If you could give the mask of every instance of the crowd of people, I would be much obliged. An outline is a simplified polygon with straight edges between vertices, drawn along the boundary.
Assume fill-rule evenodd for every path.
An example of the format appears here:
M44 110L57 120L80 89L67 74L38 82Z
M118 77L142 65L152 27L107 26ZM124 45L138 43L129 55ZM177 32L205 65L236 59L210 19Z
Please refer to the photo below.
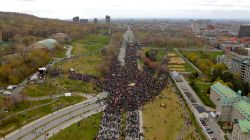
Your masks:
M119 136L121 132L121 120L122 122L121 118L122 118L120 113L116 112L114 113L104 113L103 116L101 123L100 122L99 134L97 139L102 140L115 140L119 139Z
M126 122L126 140L139 140L140 138L140 128L139 115L139 111L132 111L127 113Z
M102 88L110 93L110 98L106 101L108 102L108 106L106 110L111 112L116 111L133 111L138 109L147 102L151 100L155 96L159 94L162 89L166 87L167 81L167 74L164 74L160 77L155 77L146 69L142 72L138 70L138 57L136 53L140 46L132 45L128 45L126 52L125 61L126 63L125 67L121 66L119 62L116 59L112 62L109 74L105 76L105 78L102 82Z
M104 80L100 81L99 85L101 88L109 93L107 101L107 106L105 110L97 139L100 140L113 139L117 139L117 133L119 136L121 123L120 119L111 119L109 114L121 114L124 112L133 112L130 114L128 114L126 131L126 135L133 137L138 137L139 133L139 120L136 113L133 113L137 110L147 102L153 99L153 97L159 94L162 89L166 87L167 81L167 73L163 73L160 77L154 77L147 68L142 72L138 70L138 59L137 52L140 48L140 46L136 44L135 45L129 44L126 49L125 62L126 62L125 66L121 66L121 65L117 59L114 59L111 64L109 73L105 76ZM110 124L115 124L118 126L116 131L110 130ZM121 117L121 115L116 115L117 117Z
M99 80L99 78L95 76L91 75L78 73L74 72L70 72L69 77L67 78L74 80L80 80L86 82L95 82Z
M50 77L55 78L63 74L64 72L62 70L58 69L53 69L49 68L48 71Z

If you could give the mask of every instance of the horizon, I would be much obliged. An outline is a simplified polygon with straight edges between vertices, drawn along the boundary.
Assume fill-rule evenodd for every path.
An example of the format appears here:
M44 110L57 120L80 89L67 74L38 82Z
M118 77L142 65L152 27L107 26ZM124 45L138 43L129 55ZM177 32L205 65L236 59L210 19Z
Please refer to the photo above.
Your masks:
M65 0L61 1L57 0L52 1L46 0L5 0L0 6L0 11L23 13L34 15L43 18L50 18L66 20L71 19L75 16L79 16L80 18L87 19L99 18L103 19L105 15L110 15L112 19L217 19L240 20L249 20L250 14L250 3L246 0L191 0L187 1L183 0L178 0L174 1L166 0L145 1L139 0L134 1L130 0L123 2L112 0L108 0L101 4L96 4L99 0L94 0L85 2L77 0L73 0L69 1Z

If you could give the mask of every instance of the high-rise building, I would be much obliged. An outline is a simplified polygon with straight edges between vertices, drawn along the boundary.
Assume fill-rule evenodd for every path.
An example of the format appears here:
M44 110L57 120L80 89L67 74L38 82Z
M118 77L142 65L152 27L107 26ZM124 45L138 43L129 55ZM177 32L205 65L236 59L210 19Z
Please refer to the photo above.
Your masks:
M243 25L241 26L240 27L240 28L238 36L240 38L250 38L250 25Z
M233 73L239 73L241 77L241 79L245 81L246 82L250 82L250 60L248 59L244 59L232 58L232 60L230 70Z
M94 18L94 23L97 23L98 21L98 19L96 18Z
M110 23L111 19L112 18L108 15L106 15L105 21L108 23Z
M79 18L78 16L74 17L73 18L73 22L77 22L78 23L80 19Z

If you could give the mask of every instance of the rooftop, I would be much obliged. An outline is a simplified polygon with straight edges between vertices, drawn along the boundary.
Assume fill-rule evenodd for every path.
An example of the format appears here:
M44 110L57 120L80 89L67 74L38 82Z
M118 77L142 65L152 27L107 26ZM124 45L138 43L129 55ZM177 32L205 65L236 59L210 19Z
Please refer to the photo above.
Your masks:
M239 126L243 133L244 132L250 132L250 121L246 120L238 120L238 122Z
M243 116L245 116L246 119L250 120L250 103L246 102L248 101L242 100L234 104L234 108L240 112Z
M217 82L211 86L212 89L222 97L226 99L235 98L240 97L240 95L239 95L234 91L228 87L224 85L219 82Z
M44 40L38 41L38 43L45 45L47 47L49 48L47 49L51 49L55 47L57 43L58 45L58 42L54 39L46 39Z

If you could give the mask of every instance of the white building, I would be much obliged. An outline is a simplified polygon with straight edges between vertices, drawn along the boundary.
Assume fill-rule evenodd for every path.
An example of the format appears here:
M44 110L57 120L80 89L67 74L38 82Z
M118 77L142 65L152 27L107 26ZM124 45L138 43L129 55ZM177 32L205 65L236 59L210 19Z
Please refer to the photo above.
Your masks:
M235 140L250 140L250 121L246 120L239 120L238 122L234 124L232 134L232 139Z
M250 99L246 97L241 97L240 94L235 92L228 87L223 85L219 82L218 82L211 86L210 94L210 98L212 102L216 105L216 112L218 116L219 121L226 122L230 122L233 127L232 135L231 139L234 140L250 140Z

